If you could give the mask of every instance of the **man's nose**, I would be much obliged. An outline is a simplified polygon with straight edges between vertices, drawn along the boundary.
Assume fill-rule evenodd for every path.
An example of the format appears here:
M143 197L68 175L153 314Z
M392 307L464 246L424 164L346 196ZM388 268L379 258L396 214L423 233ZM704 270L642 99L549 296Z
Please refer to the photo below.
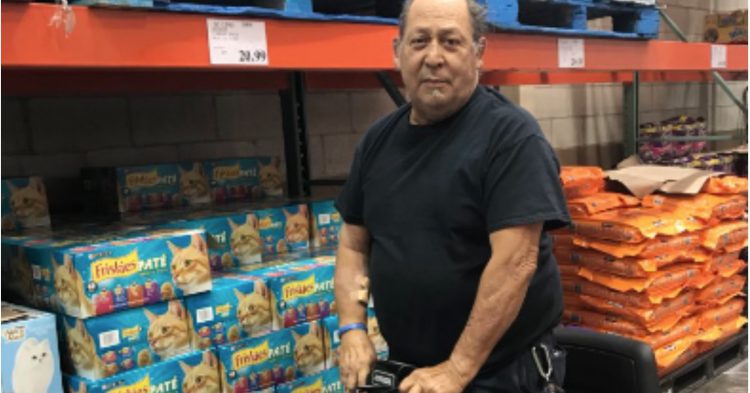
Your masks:
M427 49L425 60L425 64L429 67L433 68L436 67L440 67L444 62L444 58L442 48L440 44L437 40L433 40L430 44Z

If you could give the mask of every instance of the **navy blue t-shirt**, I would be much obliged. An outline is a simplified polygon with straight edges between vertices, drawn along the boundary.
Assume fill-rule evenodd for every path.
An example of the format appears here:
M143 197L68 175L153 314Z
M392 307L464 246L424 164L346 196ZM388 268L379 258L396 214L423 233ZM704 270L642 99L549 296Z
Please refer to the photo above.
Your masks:
M477 293L481 275L491 256L490 233L508 227L543 222L545 230L562 227L570 222L559 178L559 163L533 117L494 90L479 86L463 108L448 118L434 125L418 126L409 124L410 105L406 105L377 122L364 136L356 150L349 178L335 205L347 223L366 226L371 236L369 267L372 294L381 331L390 348L391 358L421 367L434 365L448 359L466 324ZM503 366L559 322L563 307L559 272L552 253L550 236L544 231L540 240L538 266L518 317L492 352L481 373Z

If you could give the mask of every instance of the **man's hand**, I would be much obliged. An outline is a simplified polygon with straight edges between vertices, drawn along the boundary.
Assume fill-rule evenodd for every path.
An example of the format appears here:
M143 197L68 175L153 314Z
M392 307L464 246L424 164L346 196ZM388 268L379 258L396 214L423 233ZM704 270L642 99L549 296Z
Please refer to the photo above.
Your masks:
M352 330L341 336L341 345L339 351L339 357L340 377L342 381L347 389L354 389L358 386L365 385L368 376L376 360L375 349L366 332L359 330Z
M405 393L461 393L470 382L469 378L461 372L453 360L449 360L432 367L417 369L404 380L399 387L400 392Z

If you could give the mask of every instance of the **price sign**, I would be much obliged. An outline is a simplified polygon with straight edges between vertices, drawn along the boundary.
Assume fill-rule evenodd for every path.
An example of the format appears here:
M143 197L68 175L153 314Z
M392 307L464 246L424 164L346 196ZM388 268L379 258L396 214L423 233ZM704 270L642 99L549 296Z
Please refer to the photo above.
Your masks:
M238 65L267 66L269 62L266 35L265 22L257 21L207 18L209 51L211 64L224 65Z
M711 68L727 68L727 49L725 45L711 45Z
M583 39L574 39L558 38L558 66L561 68L581 68L585 67L585 45Z

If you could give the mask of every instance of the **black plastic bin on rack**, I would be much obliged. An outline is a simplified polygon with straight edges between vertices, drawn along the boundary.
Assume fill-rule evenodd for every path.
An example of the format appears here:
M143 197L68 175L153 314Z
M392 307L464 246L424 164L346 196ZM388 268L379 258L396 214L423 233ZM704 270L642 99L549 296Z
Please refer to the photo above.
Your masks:
M599 333L589 330L571 327L563 327L555 330L555 335L559 344L567 351L567 361L564 388L567 393L660 393L656 364L651 348L645 343L618 336Z

